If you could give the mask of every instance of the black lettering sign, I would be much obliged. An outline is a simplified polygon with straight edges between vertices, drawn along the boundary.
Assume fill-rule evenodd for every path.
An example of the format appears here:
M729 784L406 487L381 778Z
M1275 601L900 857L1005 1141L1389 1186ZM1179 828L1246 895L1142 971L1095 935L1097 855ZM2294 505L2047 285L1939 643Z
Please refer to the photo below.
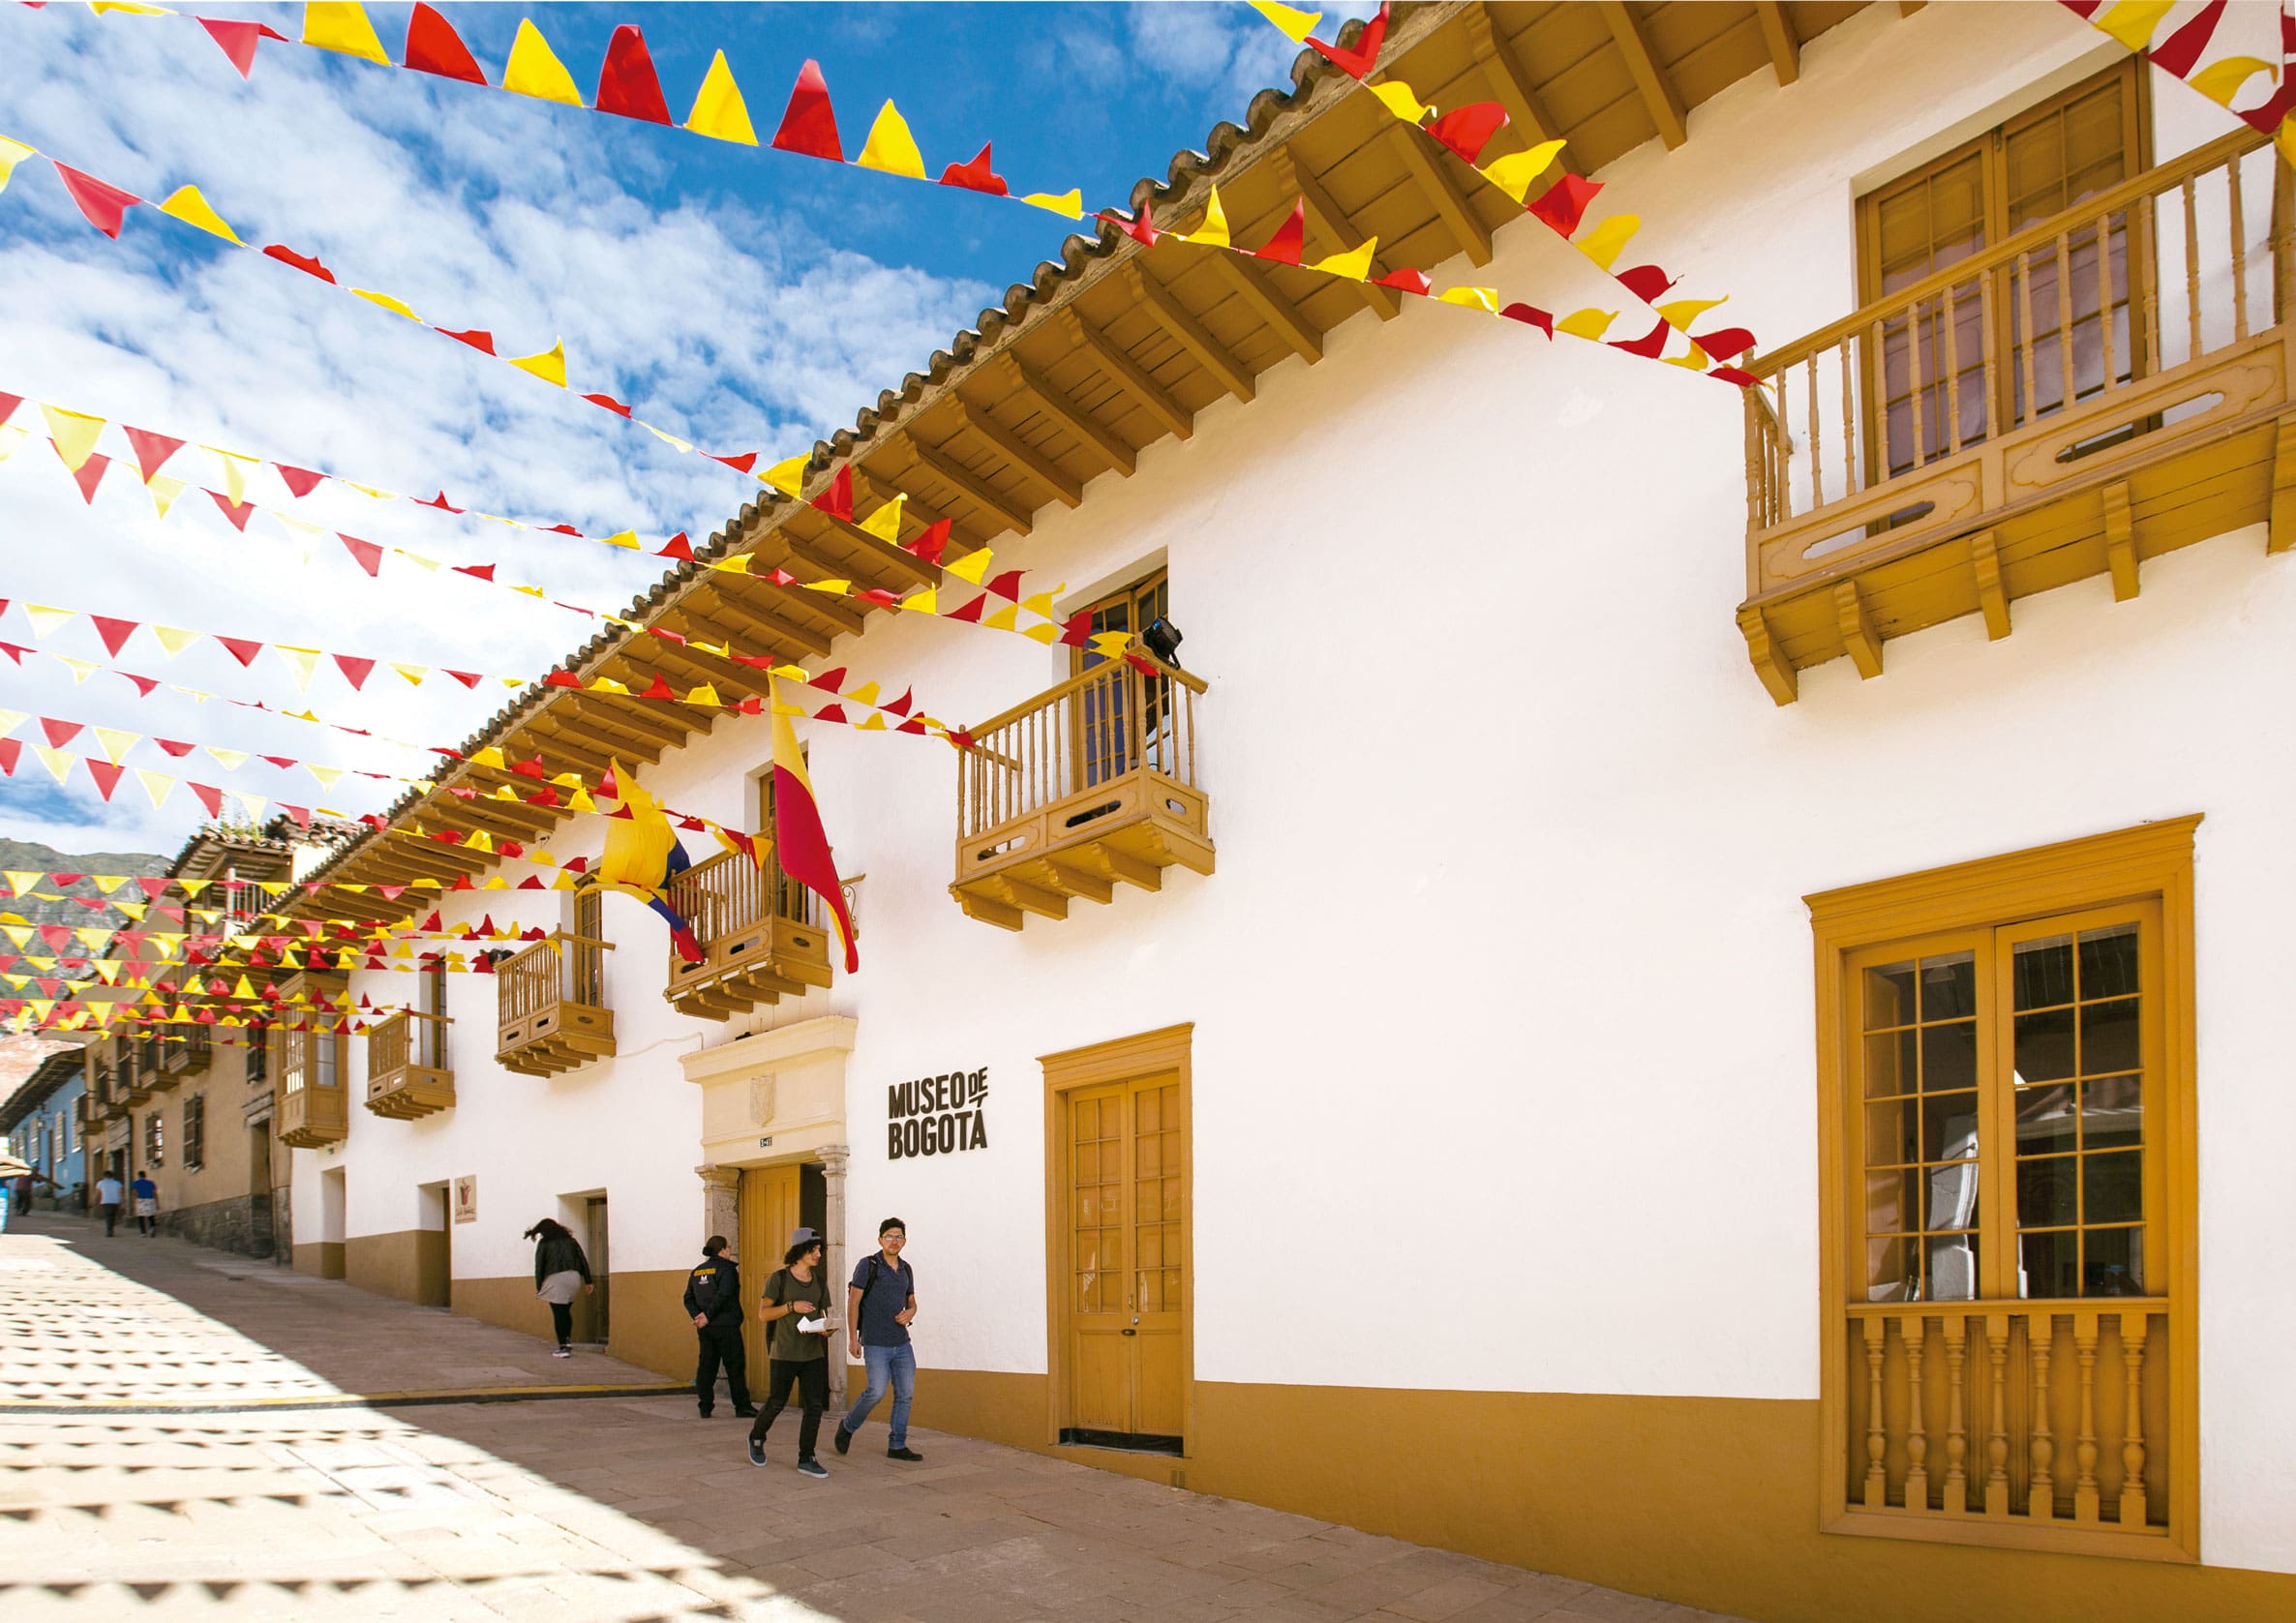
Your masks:
M952 1070L888 1086L888 1159L898 1159L950 1154L987 1147L984 1101L988 1092L986 1067L971 1070Z

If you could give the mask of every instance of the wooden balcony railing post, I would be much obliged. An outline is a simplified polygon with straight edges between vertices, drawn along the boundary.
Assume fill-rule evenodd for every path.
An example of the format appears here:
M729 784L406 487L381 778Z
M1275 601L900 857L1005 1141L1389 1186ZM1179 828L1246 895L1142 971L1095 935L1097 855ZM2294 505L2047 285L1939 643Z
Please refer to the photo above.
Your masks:
M2096 1414L2096 1369L2099 1348L2099 1315L2092 1311L2077 1311L2072 1315L2075 1346L2079 1368L2079 1421L2075 1456L2077 1474L2074 1494L2074 1519L2081 1524L2094 1527L2100 1521L2100 1491L2096 1469L2100 1455Z
M2146 1460L2142 1414L2143 1373L2148 1327L2147 1315L2140 1312L2123 1312L2119 1317L2125 1373L2126 1414L2122 1453L2124 1475L2119 1513L2120 1523L2126 1528L2143 1527L2148 1519L2148 1500L2144 1476Z
M1866 1442L1867 1467L1863 1487L1863 1503L1870 1509L1882 1509L1886 1504L1887 1485L1885 1464L1887 1449L1883 1377L1888 1319L1868 1316L1861 1324L1868 1380Z
M1910 1410L1907 1445L1909 1462L1903 1500L1908 1510L1924 1511L1928 1509L1928 1475L1926 1465L1929 1445L1924 1411L1924 1359L1928 1320L1917 1313L1902 1328L1909 1371Z
M1944 1318L1949 1395L1947 1452L1948 1468L1944 1486L1944 1511L1949 1516L1961 1516L1967 1511L1967 1487L1966 1464L1968 1447L1965 1403L1965 1380L1967 1315L1962 1311L1949 1311Z
M1824 505L1825 500L1821 453L1821 436L1817 363L1817 358L1815 352L1805 361L1805 372L1809 441L1808 452L1811 464L1812 506Z
M2007 1425L2008 1412L2006 1376L2009 1337L2009 1318L2004 1314L1986 1314L1982 1321L1991 1372L1988 1405L1987 1449L1988 1472L1985 1492L1985 1513L1991 1517L2005 1517L2009 1511L2009 1480L2007 1468L2010 1453Z
M1949 283L1944 290L1943 311L1946 346L1946 385L1949 419L1949 444L1951 452L1958 453L1962 446L1959 385L1959 361L1953 286Z
M2200 287L2200 260L2197 234L2195 179L2188 175L2180 185L2183 203L2189 323L2189 348L2185 358L2190 361L2203 353L2203 343Z
M2247 273L2243 184L2240 159L2234 158L2226 165L2235 341L2248 337L2248 300L2246 283Z

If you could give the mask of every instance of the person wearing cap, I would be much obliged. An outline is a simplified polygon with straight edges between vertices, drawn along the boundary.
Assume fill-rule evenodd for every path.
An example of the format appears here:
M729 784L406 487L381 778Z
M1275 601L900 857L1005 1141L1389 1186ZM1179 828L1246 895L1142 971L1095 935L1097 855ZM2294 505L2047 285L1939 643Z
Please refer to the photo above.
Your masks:
M753 1418L755 1413L747 1388L738 1266L723 1236L712 1235L706 1243L704 1259L690 1271L683 1297L684 1307L696 1329L699 1351L694 1386L701 1419L712 1415L718 1367L722 1362L735 1413L740 1418Z
M907 1446L906 1428L914 1391L915 1362L908 1329L918 1310L913 1270L899 1255L905 1246L905 1225L899 1217L887 1217L879 1227L879 1249L858 1264L848 1288L849 1341L852 1358L865 1361L867 1388L837 1427L833 1441L839 1455L848 1453L853 1435L890 1386L893 1397L890 1417L888 1458L914 1463L923 1457Z
M757 1414L747 1443L752 1465L766 1465L765 1438L787 1401L791 1386L798 1387L802 1406L796 1470L812 1478L826 1478L829 1474L816 1458L817 1433L828 1403L828 1316L822 1305L829 1295L823 1271L825 1248L821 1234L808 1226L794 1231L783 1268L768 1279L761 1298L760 1321L769 1326L769 1374L765 1403Z

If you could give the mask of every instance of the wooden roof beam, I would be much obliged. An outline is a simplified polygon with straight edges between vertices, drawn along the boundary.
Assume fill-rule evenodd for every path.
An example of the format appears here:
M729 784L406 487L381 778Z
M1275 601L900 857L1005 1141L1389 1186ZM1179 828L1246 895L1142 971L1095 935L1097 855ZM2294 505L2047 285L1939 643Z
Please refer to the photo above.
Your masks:
M903 508L904 521L916 524L920 534L946 516L951 522L950 542L960 554L975 551L987 544L987 539L954 518L921 502L913 493L904 493L897 481L878 477L857 463L851 465L855 473L857 490L871 492L879 500L890 499L892 494L906 494L909 497Z
M631 695L594 694L590 697L613 706L611 717L614 726L637 737L660 744L664 749L680 747L695 729L681 717L674 723L657 720L654 713L641 707L660 701L642 701ZM630 672L644 671L650 680L654 669L632 657L627 649L617 654Z
M1624 0L1600 0L1600 9L1657 132L1669 149L1680 148L1687 139L1686 113L1678 92L1650 47L1639 22Z
M1144 306L1158 324L1236 399L1249 403L1254 398L1255 387L1253 376L1159 281L1147 275L1143 266L1135 259L1125 263L1123 275L1136 302ZM1218 249L1210 251L1223 263L1230 261L1232 256Z
M1082 486L1063 471L1049 458L1032 448L989 415L986 409L952 393L947 398L961 428L974 433L1005 455L1009 462L1030 479L1046 489L1066 506L1073 508L1081 503Z
M830 648L830 636L782 616L776 610L748 600L725 584L718 584L708 614L690 608L685 612L693 623L709 628L712 639L732 646L763 641L770 645L766 650L776 658L796 660L809 654L826 655ZM740 646L740 652L758 652L756 647Z
M1489 263L1493 255L1492 233L1480 221L1464 191L1447 166L1448 157L1439 165L1428 148L1428 137L1397 121L1388 125L1407 174L1430 201L1461 249L1477 267Z
M858 635L865 623L865 610L835 594L809 590L802 586L780 588L836 624L841 631ZM799 546L794 540L787 543L790 563L800 566L802 572L823 580L850 578L850 568Z
M1264 323L1311 366L1322 358L1321 333L1303 316L1297 306L1278 291L1263 270L1231 254L1220 254L1215 260L1219 271L1239 292Z
M862 584L870 586L904 587L935 585L939 579L939 571L915 556L848 521L832 519L813 512L833 527L833 532L842 544L860 553L870 567L884 572L884 579L873 576ZM792 536L785 526L784 537Z
M1509 46L1498 37L1488 4L1477 4L1466 13L1465 24L1478 54L1487 61L1487 79L1526 147L1565 135L1563 128L1547 110L1532 79ZM1567 146L1557 160L1570 173L1583 174L1583 169Z
M1113 378L1121 389L1179 438L1188 439L1193 434L1193 414L1133 362L1122 348L1080 316L1072 305L1061 307L1059 313L1076 344Z
M1309 221L1318 235L1338 241L1347 253L1360 248L1368 238L1354 229L1346 215L1337 206L1314 174L1299 164L1288 146L1278 146L1270 155L1271 165L1285 186L1303 200ZM1368 306L1383 320L1392 319L1401 313L1400 295L1368 280L1355 285Z
M1004 496L972 475L940 449L926 444L912 435L907 436L906 443L917 464L978 506L1022 535L1031 533L1030 514L1015 500Z
M998 353L1016 377L1017 385L1042 414L1102 458L1110 466L1129 476L1136 467L1136 454L1132 447L1097 422L1074 402L1060 393L1043 376L1019 358L1014 349L1007 346Z
M664 746L645 737L628 736L620 729L619 715L604 711L602 701L578 710L557 711L536 719L552 721L558 733L576 746L602 757L622 752L634 753L646 764L657 762Z
M1755 10L1780 86L1791 84L1798 80L1799 42L1781 0L1756 0Z

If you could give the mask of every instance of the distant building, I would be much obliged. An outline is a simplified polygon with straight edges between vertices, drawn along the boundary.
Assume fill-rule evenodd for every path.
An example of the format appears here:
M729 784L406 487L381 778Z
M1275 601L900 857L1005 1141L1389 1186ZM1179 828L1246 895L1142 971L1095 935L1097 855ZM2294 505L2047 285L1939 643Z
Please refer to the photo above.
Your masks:
M87 1159L79 1109L84 1089L84 1062L78 1046L43 1056L30 1074L0 1106L0 1132L12 1153L35 1170L34 1209L45 1210L56 1205L75 1210L81 1204L78 1191L86 1182Z

